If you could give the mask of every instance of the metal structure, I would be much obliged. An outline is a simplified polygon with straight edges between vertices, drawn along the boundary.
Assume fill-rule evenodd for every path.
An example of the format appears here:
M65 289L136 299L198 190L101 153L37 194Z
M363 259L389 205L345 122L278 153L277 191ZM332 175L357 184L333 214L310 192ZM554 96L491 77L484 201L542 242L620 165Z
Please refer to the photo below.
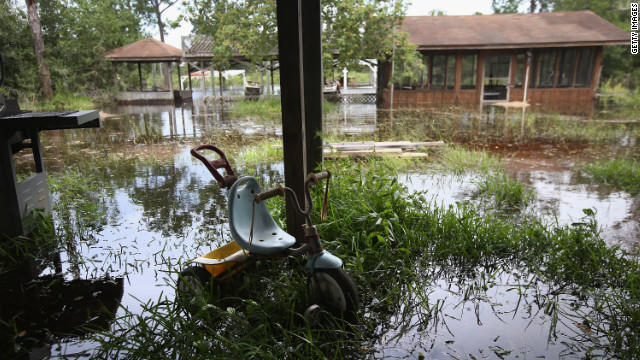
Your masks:
M46 174L43 161L39 135L40 131L49 130L100 127L101 122L98 111L34 112L20 110L17 100L13 99L6 100L0 97L0 240L6 236L11 237L29 234L33 227L33 215L35 209L43 209L47 214L50 210L50 200L46 180ZM31 149L35 167L35 173L20 182L17 177L14 160L14 155L25 149ZM4 77L4 68L2 68L2 77Z

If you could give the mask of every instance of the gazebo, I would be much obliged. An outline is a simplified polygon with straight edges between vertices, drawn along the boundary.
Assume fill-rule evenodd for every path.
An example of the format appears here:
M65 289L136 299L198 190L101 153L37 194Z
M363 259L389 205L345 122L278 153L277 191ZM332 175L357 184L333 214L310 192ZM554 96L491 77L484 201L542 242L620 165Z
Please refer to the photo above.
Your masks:
M145 89L142 73L142 63L160 63L165 65L167 69L168 78L171 79L171 75L170 64L174 62L180 64L182 57L182 51L170 45L169 45L150 37L110 51L103 55L106 59L114 64L119 63L137 63L140 81L138 91L128 91L118 94L117 101L121 103L132 103L147 104L168 103L173 104L176 100L189 99L191 98L189 91L174 91L172 81L168 80L168 89L154 86L150 89ZM180 69L178 65L178 76L180 79Z

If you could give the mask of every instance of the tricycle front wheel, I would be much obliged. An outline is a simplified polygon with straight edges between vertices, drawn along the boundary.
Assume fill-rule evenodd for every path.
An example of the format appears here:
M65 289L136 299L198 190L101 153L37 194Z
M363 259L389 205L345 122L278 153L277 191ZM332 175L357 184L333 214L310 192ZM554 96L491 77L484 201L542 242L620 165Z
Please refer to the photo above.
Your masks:
M359 297L355 286L351 278L341 267L334 269L315 269L309 278L309 289L311 294L312 300L328 310L338 316L343 316L346 320L351 321L355 320L359 305Z

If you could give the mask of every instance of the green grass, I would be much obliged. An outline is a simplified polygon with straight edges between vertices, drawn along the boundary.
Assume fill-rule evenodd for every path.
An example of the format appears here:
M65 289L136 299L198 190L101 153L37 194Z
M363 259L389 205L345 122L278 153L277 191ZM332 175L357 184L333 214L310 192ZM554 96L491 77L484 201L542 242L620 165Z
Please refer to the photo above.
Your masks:
M439 279L458 278L464 299L482 298L491 284L490 275L501 269L524 268L555 291L556 296L539 296L537 305L548 313L553 329L563 314L562 297L578 293L582 302L589 305L590 312L582 315L594 330L605 335L600 340L589 344L609 357L632 358L639 342L640 314L636 306L640 298L640 266L634 255L605 244L600 237L592 212L587 211L583 220L570 226L550 226L535 218L505 219L499 211L486 211L466 203L443 209L432 205L421 194L411 195L398 183L396 169L376 159L364 162L343 161L326 163L334 175L330 188L329 219L322 222L315 213L314 220L325 241L325 248L343 259L360 292L362 307L358 324L350 325L329 316L319 326L312 326L301 316L309 302L305 282L304 263L297 260L282 260L257 262L244 272L224 283L204 301L194 300L181 307L167 296L143 304L142 313L125 312L114 332L104 332L94 336L101 344L95 358L108 358L127 353L135 358L155 359L170 358L360 358L370 356L380 330L393 322L403 329L417 317L425 327L433 326L443 319L443 304L429 302L429 293L421 291ZM281 222L284 213L283 201L270 205ZM314 192L315 204L321 202L322 188ZM526 283L520 291L531 291L532 284Z
M453 107L427 110L403 109L395 109L392 117L389 111L377 111L375 140L410 140L414 141L443 140L447 142L468 143L483 145L494 143L510 143L514 142L556 144L616 144L622 136L636 138L640 136L640 126L636 123L623 124L599 120L592 120L581 117L556 114L526 113L523 128L521 112L495 110L492 119L489 111L482 113ZM633 115L621 119L634 119Z
M81 95L70 93L60 92L56 92L50 99L44 100L35 97L20 99L20 107L24 110L43 111L88 110L96 109L97 105L95 101L100 101L98 98L87 95Z
M500 163L500 159L490 154L485 151L469 149L461 146L447 146L443 147L439 157L439 163L442 168L458 174L473 171L487 172L493 170L499 170L501 166Z
M283 150L281 141L273 140L266 140L250 146L243 147L233 158L234 163L241 165L255 166L259 164L271 161L283 160Z
M281 102L279 97L266 97L256 100L242 100L232 105L231 110L237 117L256 117L270 119L278 117L279 119L281 112ZM323 111L326 113L336 111L337 105L325 100L323 103Z
M522 209L531 204L534 198L534 194L532 190L525 187L523 183L503 173L497 173L495 174L490 174L479 181L477 189L475 191L475 196L484 199L490 199L496 207L506 210L511 210Z
M600 108L600 112L599 116L606 118L621 119L619 118L638 119L638 111L640 108L640 92L638 89L632 90L627 88L621 84L615 84L611 81L607 81L602 84L599 93L601 93L598 104Z
M596 182L610 185L616 188L626 191L635 196L640 193L640 162L632 159L624 158L618 158L607 160L600 160L593 163L582 165L581 172Z
M268 118L271 117L279 116L281 112L281 103L279 98L267 98L269 99L247 100L239 101L232 106L232 111L238 116L263 116Z

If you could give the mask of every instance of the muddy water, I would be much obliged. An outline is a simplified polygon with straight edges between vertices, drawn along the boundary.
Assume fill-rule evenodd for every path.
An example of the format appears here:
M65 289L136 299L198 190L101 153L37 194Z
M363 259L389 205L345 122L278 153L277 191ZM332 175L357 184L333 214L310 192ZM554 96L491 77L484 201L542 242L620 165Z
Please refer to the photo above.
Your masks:
M594 210L596 220L602 229L602 237L608 244L617 245L630 250L637 249L640 244L640 199L622 191L616 191L605 185L592 184L572 171L568 170L547 171L543 170L515 170L506 165L514 177L521 181L534 191L536 202L527 209L527 213L543 218L551 225L567 226L579 221L585 217L584 209ZM482 175L476 174L457 175L448 173L435 172L424 174L405 174L400 180L412 191L426 191L428 199L438 206L445 207L461 202L471 201L477 185L482 180Z
M591 309L575 297L567 294L558 294L554 288L522 269L512 269L492 270L476 269L475 276L451 276L452 272L441 269L434 269L429 280L419 284L412 284L410 305L402 309L402 314L391 320L389 327L380 332L376 346L376 358L409 359L416 358L423 353L427 359L536 358L580 358L596 340L603 337L582 324L582 316ZM547 311L551 302L557 305L556 311Z
M131 144L143 139L160 139L175 143L176 154L169 161L152 164L137 162L103 169L99 193L101 211L108 219L80 241L71 241L59 255L65 280L82 279L120 278L125 281L121 305L135 313L141 311L141 303L173 296L174 270L179 270L187 261L231 240L226 230L225 197L204 167L189 157L187 146L178 143L219 133L278 136L281 130L273 119L236 118L230 110L198 104L190 107L122 107L103 110L105 127L97 130L42 134L45 151L61 140L77 144L77 148L101 157L104 146L135 158L135 150L153 148L157 145L119 148L115 144ZM483 281L489 290L470 294L468 284L483 278L482 269L476 269L479 273L474 278L452 277L449 272L434 272L424 284L406 284L412 305L395 314L385 329L379 329L375 349L375 358L414 358L421 352L432 358L457 357L552 357L585 353L579 346L586 334L571 318L585 309L581 307L559 314L565 317L551 338L548 315L543 310L553 296L552 286L519 269L503 269ZM574 157L557 162L558 153L575 151L555 147L542 151L543 156L512 157L506 168L517 178L535 190L537 201L530 210L560 224L568 224L581 218L583 208L594 208L606 242L633 248L638 245L639 199L601 186L591 186L572 171ZM442 120L442 113L431 117L407 118L406 122L378 113L371 105L343 105L335 113L326 115L325 131L346 134L395 138L404 134L423 133L426 141L437 137L479 144L499 140L501 152L504 143L519 139L521 126L517 118L475 117L468 115ZM440 207L470 200L479 177L473 174L462 175L435 172L424 174L405 174L400 179L412 191L423 191ZM605 129L608 144L619 138L623 149L612 147L612 153L632 149L638 141L635 125L601 124L593 131ZM54 357L72 356L89 350L96 345L78 338L65 338L51 350ZM282 181L283 164L269 164L253 169L238 169L239 173L253 172L269 183ZM531 139L547 130L535 128L537 121L542 128L552 123L548 120L535 120L525 126ZM47 158L46 168L55 169L64 153ZM41 275L59 274L59 269L50 266ZM438 307L435 319L427 317L426 311ZM426 301L419 289L431 289ZM56 214L57 222L64 222L64 214ZM525 293L519 292L522 284L529 284ZM572 301L569 295L562 300L565 305ZM521 166L525 163L544 166Z

